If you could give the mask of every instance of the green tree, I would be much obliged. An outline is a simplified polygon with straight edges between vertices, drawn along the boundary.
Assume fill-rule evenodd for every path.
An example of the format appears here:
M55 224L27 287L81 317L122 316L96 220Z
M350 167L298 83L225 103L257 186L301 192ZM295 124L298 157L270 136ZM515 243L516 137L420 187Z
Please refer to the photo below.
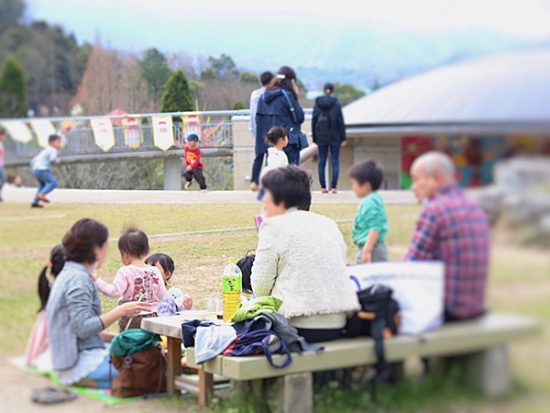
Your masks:
M158 101L161 97L172 71L168 64L165 56L156 48L152 48L145 51L143 58L140 62L142 73L149 86L151 95Z
M205 80L218 79L237 79L239 76L239 72L233 59L229 56L225 54L221 54L220 57L216 57L210 56L208 59L209 67L202 71L200 77Z
M182 70L176 70L170 77L167 82L162 99L160 110L162 112L170 112L189 111L193 110L192 96L188 80Z
M246 71L242 72L241 72L239 76L239 80L244 83L252 84L257 85L259 81L258 76L253 73Z
M245 104L241 101L237 101L233 106L233 110L240 110L245 109Z
M354 86L350 84L343 84L335 81L334 85L335 89L334 94L338 99L342 105L345 105L364 96L365 94L364 90L359 89Z
M0 77L0 107L1 115L7 117L24 117L27 115L28 107L27 94L23 70L21 66L15 57L9 56L5 61Z

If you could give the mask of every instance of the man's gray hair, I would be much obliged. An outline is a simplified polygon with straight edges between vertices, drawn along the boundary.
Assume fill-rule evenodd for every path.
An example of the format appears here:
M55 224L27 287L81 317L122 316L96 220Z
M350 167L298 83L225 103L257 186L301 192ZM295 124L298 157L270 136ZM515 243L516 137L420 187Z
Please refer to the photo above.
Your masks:
M422 155L416 159L413 163L411 167L411 171L419 166L423 166L425 171L428 176L432 177L439 173L454 179L455 173L455 167L453 162L451 158L446 154L442 152L438 151L431 151Z

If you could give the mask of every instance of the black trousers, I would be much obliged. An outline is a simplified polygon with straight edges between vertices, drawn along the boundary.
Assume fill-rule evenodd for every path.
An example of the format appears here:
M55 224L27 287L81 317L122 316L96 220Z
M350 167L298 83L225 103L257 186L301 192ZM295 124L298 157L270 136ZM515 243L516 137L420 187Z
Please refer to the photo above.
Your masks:
M203 170L201 169L194 169L186 171L185 171L183 175L184 179L188 182L192 182L192 181L194 177L200 187L200 189L206 189L207 187L205 179L203 174Z
M342 329L306 329L298 328L298 334L304 338L308 343L315 343L328 341L332 341L343 337Z
M251 183L255 183L259 185L259 179L264 160L264 157L267 155L264 153L260 153L258 154L257 154L253 162L252 168L251 179Z

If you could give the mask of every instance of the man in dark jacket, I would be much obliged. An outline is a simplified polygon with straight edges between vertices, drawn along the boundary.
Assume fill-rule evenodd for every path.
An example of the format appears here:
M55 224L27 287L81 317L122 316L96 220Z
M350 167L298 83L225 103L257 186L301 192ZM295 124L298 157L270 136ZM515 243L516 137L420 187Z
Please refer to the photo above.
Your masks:
M329 193L326 184L325 171L327 159L330 152L332 170L331 189L333 193L337 193L337 187L339 172L339 160L340 148L346 145L346 137L345 128L341 106L337 99L333 96L334 86L331 82L324 85L324 94L316 99L312 119L312 132L313 140L318 146L319 153L318 172L322 193Z
M300 145L300 126L304 120L304 113L293 92L275 85L275 87L267 89L258 102L256 117L256 145L255 149L256 155L267 152L267 146L265 142L265 137L268 131L274 126L282 126L287 130L289 143L284 150L288 158L289 164L299 165ZM259 167L254 163L251 182L258 182L261 169L261 163Z

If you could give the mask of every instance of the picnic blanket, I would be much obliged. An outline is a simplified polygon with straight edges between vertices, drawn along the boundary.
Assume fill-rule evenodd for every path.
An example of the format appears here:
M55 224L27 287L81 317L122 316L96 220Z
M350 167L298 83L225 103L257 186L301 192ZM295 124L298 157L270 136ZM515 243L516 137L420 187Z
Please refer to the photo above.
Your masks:
M98 400L108 405L113 405L129 403L152 398L166 396L166 394L150 395L140 396L125 398L118 398L111 395L109 390L96 389L72 386L67 387L72 391L80 395ZM62 382L54 372L50 370L43 370L26 365L23 357L19 357L10 359L11 364L28 372L42 376L48 377L52 382L54 384L58 386L63 386Z

